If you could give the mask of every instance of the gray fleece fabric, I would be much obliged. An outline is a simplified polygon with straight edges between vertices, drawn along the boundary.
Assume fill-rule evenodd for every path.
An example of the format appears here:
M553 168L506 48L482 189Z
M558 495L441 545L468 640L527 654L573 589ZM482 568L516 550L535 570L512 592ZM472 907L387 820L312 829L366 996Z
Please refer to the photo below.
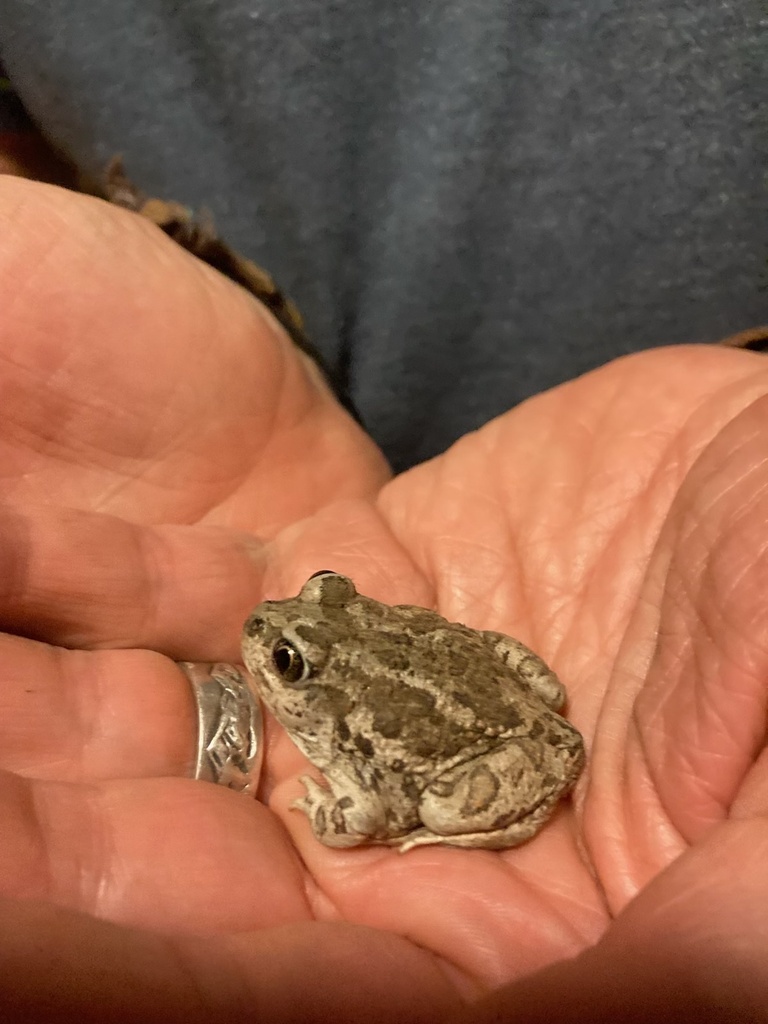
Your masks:
M302 309L312 337L356 402L366 426L398 470L437 453L462 434L533 394L634 349L680 342L711 341L768 319L765 268L768 245L766 184L768 23L761 0L166 0L0 0L0 58L29 115L80 166L95 174L119 151L131 177L145 192L213 210L220 231L230 243L267 268Z

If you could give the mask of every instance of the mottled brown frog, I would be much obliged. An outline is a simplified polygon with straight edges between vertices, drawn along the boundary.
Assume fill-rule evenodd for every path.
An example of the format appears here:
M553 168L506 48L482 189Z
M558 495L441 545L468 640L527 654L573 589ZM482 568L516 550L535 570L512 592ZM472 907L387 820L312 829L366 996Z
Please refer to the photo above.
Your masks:
M397 845L402 852L425 843L497 849L514 846L534 836L577 780L585 759L582 735L559 713L565 701L565 689L544 661L518 641L498 632L479 631L451 622L432 611L409 605L390 606L358 594L350 578L325 570L312 576L295 599L262 602L252 613L244 628L243 655L266 705L327 782L327 788L308 776L302 779L307 794L295 805L305 812L319 841L336 848L371 843Z

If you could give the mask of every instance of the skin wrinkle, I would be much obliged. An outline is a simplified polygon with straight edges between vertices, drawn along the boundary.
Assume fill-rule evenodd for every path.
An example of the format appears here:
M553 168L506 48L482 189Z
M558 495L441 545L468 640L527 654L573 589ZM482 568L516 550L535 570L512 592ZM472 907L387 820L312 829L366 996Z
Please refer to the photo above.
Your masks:
M16 893L25 898L30 894L42 899L50 899L54 891L53 879L54 874L48 845L45 840L44 817L37 797L39 790L27 779L18 778L15 783L14 804L23 803L22 809L24 818L22 829L24 833L31 833L31 846L34 851L34 866L30 871L29 860L25 857L24 864L25 874L35 879L31 894L26 888L20 892L17 882ZM16 795L21 792L21 799Z
M657 495L653 492L657 485L657 479L660 465L668 472L669 454L679 443L679 438L676 432L668 435L668 446L658 457L650 477L645 481L642 491L635 496L640 497L643 493L657 500ZM622 535L627 520L634 512L628 504L627 514L612 523L610 530L606 532L606 544L598 551L590 550L590 559L595 567L601 567L616 537ZM625 399L618 381L613 390L612 401L605 403L600 423L604 426L612 422L611 413L615 412L614 406L618 405L622 410ZM590 573L580 591L581 596L590 592ZM584 487L583 481L589 478L588 474L583 474L581 488L583 494L589 494L589 489ZM600 435L599 425L592 428L589 435ZM590 545L594 544L594 533L590 530L588 534ZM642 586L643 580L638 578L638 586ZM616 499L616 507L619 507L620 499ZM668 506L664 513L665 518L668 511ZM583 571L580 578L585 579ZM593 517L590 513L590 524ZM681 464L679 458L676 463Z
M708 751L711 762L713 754L710 743L705 746L701 740L701 736L716 737L722 742L727 738L730 742L729 763L735 768L734 757L740 764L740 774L746 774L758 750L760 738L759 734L754 734L752 750L746 749L743 741L738 743L735 723L743 717L734 714L735 708L731 695L729 695L728 717L718 713L717 708L710 698L706 681L709 675L707 668L700 660L700 649L697 644L695 656L696 661L700 666L696 677L704 680L705 692L699 702L695 704L698 740L690 746L700 757L704 751ZM700 787L706 788L706 779L702 779L701 771L693 771ZM738 783L735 778L729 789L731 793L730 803L736 794ZM714 771L709 774L711 787L721 779ZM728 808L722 797L716 801L725 814ZM753 716L743 716L746 721ZM700 692L699 686L696 692Z
M694 657L694 664L686 675L693 679L705 681L711 677L711 660L707 651L717 650L715 639L716 631L700 610L700 594L708 591L705 582L710 566L705 565L691 576L675 574L677 584L681 589L680 599L676 602L677 620L683 622L689 620L691 611L696 610L696 622L699 628L686 629L687 640L677 656L678 670L675 677L679 680L684 679L683 671L689 658ZM697 738L692 735L685 747L677 743L670 749L669 742L662 744L667 750L667 761L671 757L677 767L696 783L692 790L698 790L700 798L706 794L719 810L718 818L728 812L723 797L716 798L713 790L719 777L716 773L709 773L709 785L694 760L702 757L701 739L706 736L733 737L733 729L725 727L726 719L718 716L719 725L712 726L711 715L716 711L707 698L707 689L703 693L699 685L692 691L695 698L693 708L698 723ZM669 621L672 592L668 585L665 591L665 615ZM663 774L660 768L653 776L661 786ZM701 636L706 637L708 650L702 648ZM717 660L722 667L723 653L718 651ZM698 581L699 585L691 588L688 579ZM699 639L695 645L691 639L695 631ZM740 749L734 738L734 753ZM671 649L667 643L667 653ZM735 781L731 789L735 790Z
M171 936L161 938L169 956L171 969L182 979L182 984L190 994L190 999L194 1008L200 1011L202 1019L217 1019L221 1002L221 964L213 977L209 980L210 963L206 964L207 970L201 970L197 959L193 960L189 950L183 950L183 940ZM259 1020L258 1006L254 1006L255 995L246 983L242 964L236 955L227 959L227 1005L231 1021L238 1018L234 1017L238 1007L242 1009L244 1020L247 1014L255 1019ZM240 995L233 1004L231 996L233 976L237 981ZM210 986L211 992L205 991Z
M109 905L114 902L114 875L115 845L114 838L106 828L107 818L103 812L104 790L92 792L93 801L88 801L88 807L91 812L94 801L98 806L98 812L90 815L100 826L96 832L89 831L89 835L97 834L98 838L98 849L95 857L92 851L89 861L90 872L86 870L86 864L81 868L79 889L80 898L76 906L97 917L110 920Z
M629 676L623 671L623 699L618 703L619 692L610 684L597 711L597 720L601 725L602 741L598 737L593 742L592 756L587 760L586 802L589 796L593 815L597 804L606 802L608 811L597 835L587 819L581 842L595 865L598 880L605 869L604 858L596 855L603 849L619 850L624 846L627 851L621 861L614 855L609 872L600 883L607 905L613 908L621 908L637 894L637 869L630 839L636 822L636 816L628 817L629 812L620 794L626 783L625 767L631 732L635 735L644 770L648 778L648 752L637 715L637 695L645 684L646 673L634 676L634 686L626 686ZM612 771L615 785L606 787L606 771ZM606 758L610 759L610 769L606 763ZM654 605L654 618L658 615ZM595 776L596 767L600 774Z
M697 524L708 519L708 514L714 511L719 504L727 505L725 499L747 487L750 494L750 504L758 505L760 497L764 497L768 489L768 483L761 483L757 489L749 483L753 478L762 479L761 471L768 459L759 464L746 466L740 475L724 483L713 495L709 503L697 502ZM731 453L731 461L734 461L740 450L744 446L740 446ZM718 466L718 472L711 474L717 477L722 475L722 468ZM741 518L745 518L744 511Z
M149 483L155 488L155 483L147 473L137 473L133 475L126 474L121 469L120 476L109 486L104 486L97 495L91 491L87 503L88 509L95 512L104 512L104 514L115 514L108 511L114 506L115 500L125 493L130 491L136 483ZM172 486L166 487L161 483L157 489L165 490L169 493L174 493L182 489ZM117 477L117 471L113 475Z
M718 805L721 813L716 815L706 814L710 824L719 821L726 815L728 809L722 806L722 800L716 797L713 791L714 781L714 775L710 785L702 778L700 768L693 762L694 754L699 757L706 752L711 764L714 760L713 751L708 747L699 746L687 754L678 750L675 751L675 769L684 784L686 776L690 784L689 791L697 790L700 797L709 798L708 802ZM662 773L658 769L654 771L649 764L646 750L646 762L656 786ZM690 829L685 829L685 835L687 842L692 842L694 837L690 833ZM721 755L720 759L727 767L730 762L725 755ZM696 815L701 821L704 817L703 809ZM676 817L668 811L670 820ZM689 805L687 809L689 813L692 809Z
M183 941L169 938L166 945L172 955L172 962L181 978L192 994L192 1002L206 1015L202 1018L214 1020L220 1017L222 970L222 965L218 962L216 971L211 974L210 951L207 957L191 959L189 949L183 950ZM242 1013L242 1020L250 1017L255 1020L261 1019L258 993L246 982L243 961L235 955L226 958L227 997L226 1002L229 1020L236 1020L238 1008ZM237 981L238 997L232 1001L232 981ZM202 959L205 970L201 970L198 961ZM205 991L209 986L210 992Z
M498 562L498 547L478 540L459 539L450 542L456 551L462 551L458 561L475 563L486 562L490 565ZM441 608L450 603L447 599L449 593L452 602L458 603L460 598L461 606L466 607L466 591L459 594L453 586L449 591L441 591L438 596L438 603ZM496 589L498 583L492 583L489 579L485 592L480 592L477 596L473 596L472 605L483 602L493 609L493 601L488 600L486 595ZM504 546L505 552L514 553L516 549L515 545ZM443 578L448 578L450 574L450 565L446 564ZM520 579L520 573L515 573L515 579ZM438 546L441 538L437 538Z
M17 603L21 595L25 593L30 563L32 559L30 529L23 516L10 509L5 509L0 517L4 532L12 541L9 554L4 558L0 575L0 586L3 596L3 606Z
M475 559L478 552L487 554L486 564L493 570L499 563L498 552L494 552L491 547L466 538L446 538L451 557L447 557L440 537L436 537L432 546L433 555L427 561L423 568L426 576L436 581L435 598L434 607L456 609L451 611L451 615L462 615L475 620L475 606L484 599L483 591L479 588L475 591L476 595L468 606L464 593L459 594L452 578L456 575L448 569L452 562L460 566L466 564L479 564ZM490 582L494 575L493 571L482 574L485 584L485 594L492 590ZM519 571L510 574L519 593L521 584L521 575ZM516 553L516 549L504 547L505 564ZM519 603L524 609L525 603L521 596ZM460 595L462 604L457 605L457 599ZM488 623L493 624L492 618Z
M263 321L267 324L274 342L273 349L279 353L280 371L277 375L280 385L277 401L271 404L272 412L269 423L268 429L264 431L265 436L272 437L279 436L274 425L285 416L287 420L281 424L282 428L286 435L295 430L300 432L307 423L313 423L321 393L319 386L322 382L319 372L308 356L300 352L299 364L302 369L304 378L309 382L303 401L297 409L292 393L287 393L288 387L292 385L296 369L295 348L284 330L264 308L249 296L254 306L258 305Z
M73 796L79 787L65 783L48 783L29 780L29 784L42 851L45 855L48 883L46 896L56 904L65 905L98 916L104 916L101 912L102 897L108 882L106 868L111 859L105 854L110 845L106 842L103 814L98 813L95 787L91 787L87 800L77 799L77 806L80 812L76 823L67 818L66 809L71 803L67 798ZM89 837L85 849L81 847L77 857L60 857L60 847L66 840L66 834L74 825L81 837ZM56 799L57 807L54 816L49 811L50 801ZM82 811L86 811L87 821L82 819ZM54 864L53 856L59 858ZM63 820L66 827L60 828Z
M14 372L10 375L12 378L18 374L21 374L27 377L28 381L41 391L48 392L51 378L47 378L43 382L43 387L40 387L40 376L38 371L34 373L26 363L17 358L14 358L11 352L6 348L0 351L0 368L11 367ZM51 377L56 373L56 369L51 369ZM75 405L74 401L69 404ZM78 400L77 405L81 404Z
M64 258L68 264L72 255L65 250L70 243L66 223L57 210L55 216L51 216L56 208L50 203L43 203L38 210L38 218L43 214L48 215L45 222L35 229L33 238L34 258L23 263L25 274L23 284L14 278L14 287L4 293L6 322L16 322L25 323L24 311L30 307L29 296L32 296L31 308L35 309L36 296L50 294L46 282L57 279L58 266L61 258L58 254L60 245L64 242L65 251ZM22 211L22 215L10 223L14 225L24 223L31 199L21 191L13 212ZM10 266L15 272L18 265L12 255ZM17 305L22 309L21 316L17 312ZM5 257L4 253L0 250L0 258ZM40 245L41 240L43 244L42 251Z
M633 766L633 783L635 794L640 793L642 797L639 805L643 808L644 816L651 824L646 833L653 834L658 870L662 869L681 852L681 848L687 848L688 842L674 823L672 814L665 802L655 780L655 775L649 750L647 730L640 726L637 713L633 712L628 732L634 745L633 750L640 751L641 759L639 766ZM631 836L633 829L628 828L626 833ZM624 806L632 806L628 800Z
M166 589L165 581L169 576L162 563L173 565L174 558L168 557L172 549L163 536L155 532L149 534L143 531L135 531L139 556L138 561L142 568L142 590L144 599L141 603L143 615L141 632L149 634L152 621L162 622L166 618L164 593Z
M208 458L205 462L205 485L210 490L217 488L225 498L238 489L253 472L252 464L244 461L242 470L237 474L220 472L224 466ZM194 449L200 433L200 427L194 416L190 417L185 430L176 432L174 443L165 445L162 450L154 450L153 455L166 459L180 455L189 457L191 451L197 465L202 462L201 454ZM184 477L180 480L177 475L171 476L165 471L159 475L148 466L142 473L125 474L130 477L128 482L147 482L155 489L170 493L183 492L185 482ZM249 437L249 432L244 427L238 432L244 437ZM142 455L138 455L128 461L135 462ZM240 445L235 441L234 448L246 448Z
M61 890L61 879L56 883L55 891L50 894L57 903L63 893L66 904L99 916L104 916L103 909L104 899L112 884L108 868L113 858L108 856L108 849L114 849L114 844L106 842L105 818L101 810L101 798L95 787L90 787L88 799L80 801L78 806L88 812L88 822L79 822L80 835L90 837L84 856L79 856L79 867L76 872L77 885L71 889L71 882L65 889ZM98 720L92 716L83 716L83 708L92 707L103 708L110 683L99 673L99 691L94 701L92 690L80 695L84 698L78 702L78 729L84 733L83 754L87 752L89 739L93 739L93 728L98 725ZM52 850L43 825L41 831L41 841L47 852ZM75 794L75 786L67 783L53 783L54 786L69 786L69 793ZM78 678L78 686L72 685L68 687L74 692L81 688L79 677L71 678L71 685ZM63 675L67 675L66 668L67 658L60 657ZM41 783L41 793L47 795L45 783ZM85 768L84 759L81 755L81 770ZM63 797L67 793L62 788L58 791ZM59 862L71 866L66 859ZM66 655L68 651L61 651L60 655ZM81 793L83 789L81 784L78 789ZM97 865L101 865L100 869L94 870ZM89 729L83 728L87 722Z
M752 637L742 630L742 620L736 617L730 618L723 614L723 609L715 608L709 617L705 608L696 621L702 626L711 648L717 652L717 660L721 675L726 674L726 669L732 669L734 675L760 676L760 664L764 662L768 653L768 646L756 647L754 633ZM717 627L721 627L725 624L737 643L731 644L724 650L716 643ZM737 658L737 651L743 652L743 658Z
M223 474L223 464L209 458L205 459L205 485L209 490L218 490L216 501L224 500L240 489L267 456L263 450L249 453L253 460L243 459L240 472ZM196 417L190 416L183 431L177 430L173 444L168 444L154 454L165 458L191 455L197 465L203 462L202 453L199 449L200 425ZM146 479L154 488L171 492L183 491L185 481L176 477L169 479L164 472L158 476L156 471L134 476L136 480ZM248 430L241 414L239 421L238 437L233 437L233 423L226 423L227 443L237 450L245 451L249 449L248 441L254 431ZM210 437L205 437L206 446L210 444Z
M680 481L687 477L697 464L704 453L718 438L719 423L714 423L712 435L701 439L696 446L692 446L686 436L692 424L709 411L712 404L710 399L692 411L683 427L670 435L667 446L658 453L657 462L644 490L645 494L658 500L654 488L658 482L659 474L667 475L672 467L677 467L675 486L680 487ZM699 491L695 508L687 507L686 516L682 518L680 530L684 531L685 524L690 523L690 533L694 531L698 525L714 507L718 496L713 497L709 505L700 500L701 491ZM679 538L681 547L691 538L687 532L679 532ZM718 465L710 470L710 476L718 479L722 475ZM672 458L673 453L682 449L685 443L685 458L676 457ZM720 492L720 498L734 488L727 483ZM672 497L677 502L680 498L673 489ZM665 519L670 512L669 505L664 514ZM735 390L741 381L733 385ZM753 437L758 436L756 427ZM721 465L726 460L721 459Z
M79 451L73 451L72 446L65 448L63 444L59 445L47 438L41 438L39 429L28 429L19 423L15 423L9 418L4 421L8 424L8 429L4 428L2 441L4 445L17 442L19 447L24 449L24 462L30 461L30 455L36 455L40 458L25 468L25 475L30 475L39 471L38 467L44 465L44 461L52 455L71 455L69 462L76 463L83 453ZM19 475L16 465L11 465L6 475L12 479ZM3 462L8 458L4 455ZM102 469L107 467L97 467Z
M302 873L302 886L305 900L313 918L317 920L332 923L344 921L344 913L337 904L330 892L317 883L310 871Z
M756 642L758 638L754 634L748 635L743 629L743 619L736 617L729 619L726 614L732 595L738 592L741 586L754 570L756 563L762 560L768 561L768 539L756 551L754 560L744 564L741 572L725 574L726 581L723 597L718 606L713 608L712 617L718 616L720 622L709 628L708 633L713 638L715 634L716 625L726 622L745 652L751 649L762 655L768 654L768 638L760 648ZM754 675L754 668L750 665L749 670L745 664L740 671L749 671ZM749 660L754 663L754 656ZM728 657L726 653L722 656ZM734 659L733 664L737 664Z
M375 506L377 517L377 526L384 531L388 541L391 541L393 546L400 543L389 519L382 514L379 507L377 496ZM371 567L371 574L372 578L378 575L385 579L389 577L390 571L384 558L378 557L374 551L371 555L366 555L367 560L372 559L369 563ZM426 607L438 608L436 590L430 589L429 596L425 596L422 600ZM420 576L420 581L423 585L428 578L420 569L415 558L409 558L409 564L413 569L413 574ZM343 541L340 546L340 551L344 552L345 548ZM405 553L407 549L403 548L401 552Z
M688 772L689 777L700 784L700 773L689 760L698 749L698 741L691 735L686 748L691 753L686 756L681 748L679 737L673 737L666 726L669 700L664 699L660 705L665 726L663 733L666 739L665 746L667 761L671 760ZM694 659L694 678L700 680L706 664L700 661L701 654L698 646L694 645L690 633L686 632L685 642L676 661L679 668L675 678L679 686L681 680L685 686L685 667L691 657ZM701 718L701 701L698 697L699 687L688 686L687 691L693 699L685 701L690 715L693 715L699 724L699 735ZM657 780L663 777L659 769L652 773ZM677 698L680 690L675 690L673 696ZM692 723L690 716L686 722ZM665 674L669 679L669 673Z
M119 521L121 525L120 535L120 555L126 565L138 567L138 571L131 571L125 574L120 566L115 571L114 581L110 589L117 597L116 610L129 605L134 610L130 622L131 636L151 635L151 624L154 620L147 612L155 613L160 609L157 598L158 582L166 578L166 572L158 567L153 574L150 570L156 566L156 561L152 556L153 550L164 543L163 536L156 531L146 530L128 522ZM111 637L111 646L135 646L134 641L119 634ZM108 594L102 594L102 600L110 601Z
M754 571L755 564L768 553L768 542L764 541L754 557L744 564L740 572L734 572L729 564L728 573L720 574L718 567L719 554L710 555L711 545L702 546L702 557L701 570L692 575L678 575L677 582L682 587L691 610L695 609L696 621L703 631L711 649L718 651L718 658L721 663L724 659L743 672L746 668L739 665L729 653L718 649L716 638L719 626L727 622L730 632L743 642L744 650L755 646L755 638L741 632L742 618L727 619L726 613L731 596L738 592L745 579ZM702 600L702 596L714 592L723 594L716 606ZM695 590L688 582L688 578L699 583ZM722 574L726 582L721 586L719 582Z
M468 563L477 564L477 553L482 552L491 570L499 564L499 548L503 550L507 560L514 559L514 572L505 572L504 576L515 580L518 597L517 603L525 610L530 605L525 596L526 588L523 562L519 556L519 544L514 525L507 522L503 510L508 506L507 495L500 484L492 494L478 494L473 490L471 496L473 505L487 508L491 515L483 518L489 519L495 524L501 524L505 532L505 540L500 544L498 538L491 542L485 543L474 539L470 542L460 538L451 538L450 543L454 550L458 548L470 553L455 560L460 564ZM501 586L498 572L490 571L483 576L487 582L485 590L477 590L471 604L473 621L486 623L483 613L487 610L490 614L487 620L488 629L498 622L497 603L491 595L497 592ZM436 579L443 580L449 570L450 560L442 561L436 553L441 548L438 536L435 545L436 557L430 567ZM449 607L457 597L454 585L448 593L442 588L437 592L438 607ZM461 486L451 481L446 487L457 494L457 507L461 506L461 499L466 497L469 489L462 479ZM469 603L462 597L460 607L467 608ZM486 445L491 444L490 439L485 440ZM491 533L490 527L486 527L486 532ZM495 440L494 447L499 443Z
M284 400L285 387L290 376L291 362L288 357L289 342L287 336L264 306L238 286L237 291L238 297L245 301L250 312L255 315L268 330L272 344L270 348L273 359L276 352L281 366L276 374L280 385L277 401L265 404L269 414L268 420L262 424L260 431L262 437L270 438L278 435L275 428L284 409L293 407ZM229 329L225 311L229 308L220 303L218 294L215 299L209 286L203 292L213 320L211 336L226 335ZM229 495L238 490L269 455L263 446L254 455L253 464L245 461L237 482L230 487ZM311 399L307 401L295 425L300 426L303 419L308 419L314 412L316 402L314 389L308 389ZM209 285L212 271L198 260L193 259L196 270L207 278ZM194 418L190 422L190 428L194 437L198 426ZM218 273L215 282L220 283ZM263 408L260 412L261 419L264 414ZM284 429L291 428L284 425Z
M100 715L93 715L93 709L102 709L105 704L105 695L109 687L101 672L97 675L81 672L80 658L73 660L71 653L67 650L52 648L52 654L58 663L58 673L62 679L61 692L74 698L70 704L75 712L75 728L70 731L73 738L69 758L78 763L82 779L86 777L87 756L89 748L94 745L101 722ZM88 685L83 684L83 679L89 679Z
M632 511L628 509L627 513L606 536L606 544L594 557L592 567L589 571L583 571L581 577L584 581L572 603L577 606L590 607L590 594L598 593L604 589L604 583L599 578L604 573L604 564L616 561L611 552L618 546L623 546L622 532L633 515ZM628 588L624 587L621 602L613 602L608 606L607 614L616 620L611 632L618 630L613 647L614 664L621 645L622 638L626 631L626 626L620 624L624 606L629 606L636 603L637 595L643 586L645 577L639 571L636 577L632 595L628 594ZM572 617L570 625L561 637L560 645L568 645L571 640L584 632L583 613ZM600 623L599 631L603 639L602 649L605 650L605 638L604 623Z
M68 413L66 423L82 418L83 409L95 412L102 416L107 413L110 420L115 419L116 411L112 399L96 399L93 394L79 390L75 398L66 397L67 388L55 385L55 381L63 376L78 377L63 365L53 368L50 374L41 381L39 375L33 379L35 384L35 392L43 397L46 403L50 401L53 394L62 413ZM56 443L59 437L64 436L65 432L61 423L56 424L58 429L52 429L47 437L41 437L40 432L41 425L35 416L34 423L35 434L29 432L29 437L34 441L44 441L52 452L81 456L87 452L91 458L91 465L95 465L99 468L110 468L108 464L94 461L93 454L102 451L103 443L103 432L99 432L97 448L82 443L74 449L71 440L68 447ZM136 425L141 425L148 435L147 418L134 412L131 405L119 408L120 420L133 419ZM80 354L77 350L70 356L70 362L76 362ZM118 452L108 451L102 454L111 460ZM146 456L147 451L141 448L134 457ZM154 418L151 425L153 432L156 432L157 422ZM25 369L21 363L15 363L18 367ZM38 451L45 453L42 447ZM25 410L28 416L28 406Z
M280 397L277 402L272 403L272 412L268 437L281 437L280 447L277 451L277 457L282 457L281 451L284 446L291 447L289 439L292 432L300 435L307 424L313 423L320 405L322 414L323 398L317 384L321 383L316 375L304 375L312 381L312 386L307 389L304 402L300 406L297 413L294 403L284 397L290 381L291 373L284 372L279 375L280 385ZM256 455L252 462L250 476L254 475L260 466L264 464L271 465L275 458L275 447L268 442ZM280 355L283 365L289 365L293 348L287 336L281 331L278 337ZM287 423L281 423L281 433L274 433L274 424L279 423L286 409L294 413ZM327 478L327 466L325 472L318 462L316 471L318 475L318 488ZM311 491L315 482L312 476L308 476L306 483L307 489ZM338 412L351 422L351 418L342 409ZM307 365L304 359L302 366ZM310 469L315 468L313 463Z
M606 534L606 544L600 551L591 556L597 572L586 574L586 584L581 590L581 596L585 597L591 593L594 576L600 573L618 537L620 544L629 519L637 515L637 511L628 506L626 515L615 522L610 532ZM636 497L652 498L654 506L658 507L658 480L660 471L668 477L670 464L669 455L679 445L679 438L674 434L669 437L665 450L660 454L652 472ZM658 528L654 531L644 531L643 540L649 549L656 545L663 525L669 512L669 508L674 497L673 481L663 488L672 492L664 510L659 509L657 516ZM638 573L636 581L638 591L645 585L644 575ZM580 631L580 624L575 617L570 632ZM627 604L636 603L634 595L623 602ZM681 467L681 459L674 459L674 464ZM616 388L615 395L620 396L620 389ZM679 477L681 469L674 475ZM616 608L617 615L620 610Z
M705 479L700 480L700 464L702 459L716 447L721 448L722 431L728 428L730 420L719 422L723 415L724 399L713 411L713 402L709 400L695 412L702 415L714 411L718 414L718 421L713 424L718 430L695 445L691 445L688 436L693 424L698 422L701 416L692 414L685 426L689 429L680 432L679 441L688 447L693 455L687 461L686 478L682 483L678 500L685 513L678 526L681 549L703 522L713 529L707 521L709 515L719 523L719 517L712 515L720 503L738 487L742 487L747 479L758 471L759 466L752 465L746 468L731 482L732 467L742 449L748 450L753 441L759 443L760 435L757 426L747 438L740 437L738 443L730 447L720 455L717 463L710 463ZM739 419L748 415L755 401L740 403L733 413L733 419ZM692 506L689 496L692 486L690 480L692 475L697 485L695 489L696 500ZM718 482L713 494L709 494L711 480ZM733 389L739 387L735 382Z
M124 465L118 470L114 468L114 453L102 450L99 446L89 446L83 441L76 445L70 442L66 445L57 443L55 437L41 437L38 425L28 429L20 423L16 423L17 431L12 431L13 421L5 418L3 443L18 442L19 446L24 448L26 458L32 452L41 457L36 465L29 467L26 476L47 469L45 462L50 459L68 465L74 465L80 470L94 470L108 473L114 476L127 477L127 479L118 479L110 486L103 489L104 496L111 496L145 477L145 473L129 473ZM137 456L128 460L129 464L136 462L141 456ZM98 509L98 502L93 502L94 509ZM54 436L61 436L58 428ZM101 459L94 457L101 454Z
M555 901L559 907L558 917L562 919L564 926L568 925L569 930L579 937L585 945L589 944L593 937L592 932L585 927L577 929L575 923L588 917L593 919L597 916L608 918L610 912L606 901L596 913L592 900L585 899L579 899L572 887L557 886L557 879L548 879L548 896L554 907ZM590 871L590 865L586 857L583 861L585 871ZM597 882L593 877L593 882L600 892ZM572 913L572 908L576 908L577 913ZM531 877L529 872L526 877Z
M698 877L688 875L685 880L685 885L675 891L667 885L664 890L667 897L655 907L655 916L668 920L678 916L670 913L680 907L684 909L684 918L689 920L691 907L697 905L704 914L709 902L712 878L708 876ZM741 849L744 871L750 870L750 860L759 870L764 866L765 851L761 843L745 844ZM728 836L731 829L738 828L745 823L725 822L717 828L724 830L721 835ZM712 922L711 936L718 936L717 922ZM700 855L698 850L691 850L694 856Z
M504 964L508 936L516 926L518 907L514 904L500 905L495 887L491 886L490 891L473 899L471 908L467 908L465 921L451 914L451 930L460 929L461 941L452 943L457 950L454 956L449 951L449 944L446 940L437 949L442 962L458 972L458 976L464 979L464 986L471 985L471 992L475 996L488 989L488 979L504 980L505 972ZM514 879L525 902L527 919L541 922L549 935L556 933L558 948L570 951L579 945L570 939L583 937L573 922L565 929L570 941L564 941L559 914L555 914L555 922L550 921L551 897L541 891L541 887L528 885L530 873L505 860L502 867L495 858L483 851L476 851L478 860L484 860L483 866L492 871L496 869L497 877L508 876ZM413 879L418 892L423 890L424 885L419 876L419 865L423 862L431 901L433 892L437 895L437 905L456 907L457 892L449 879L443 881L433 873L431 864L426 861L415 863ZM474 964L491 958L493 967L483 975L461 966L459 960L461 947L471 948ZM417 945L421 945L419 926L412 919L402 933ZM493 942L490 938L489 922L504 923L506 919L507 924ZM589 941L594 940L594 930L589 933Z
M509 916L509 909L490 897L474 903L472 920L467 922L464 938L472 947L475 957L493 965L492 973L498 976L503 976L504 952L500 950L498 941L491 941L485 927L485 920ZM550 926L553 930L565 933L574 939L583 940L584 936L577 931L571 922L566 921L562 913L553 909L552 902L546 894L536 890L532 903L547 910L539 916L549 921L552 915L556 921ZM433 884L430 887L431 892L449 904L454 894L450 885ZM477 979L468 974L459 961L458 956L454 959L443 953L444 960L453 968L476 986ZM405 930L404 935L417 945L420 937ZM513 867L511 872L520 876L524 874ZM531 914L534 918L538 917L534 909ZM577 947L579 942L573 941L572 946Z

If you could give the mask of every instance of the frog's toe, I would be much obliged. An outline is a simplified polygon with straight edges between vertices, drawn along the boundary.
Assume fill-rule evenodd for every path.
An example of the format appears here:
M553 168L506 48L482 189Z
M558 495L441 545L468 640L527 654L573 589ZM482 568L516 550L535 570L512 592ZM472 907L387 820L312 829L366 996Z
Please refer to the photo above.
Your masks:
M441 845L467 849L501 850L516 846L532 838L539 829L543 821L543 817L536 819L526 819L500 830L488 831L479 831L462 834L444 835L433 832L427 829L420 829L409 835L399 847L399 852L403 853L418 846L433 845Z
M357 802L348 794L337 798L332 789L320 785L312 776L302 776L300 781L305 785L306 794L293 802L291 806L303 812L308 818L316 838L326 846L337 848L348 848L367 843L379 843L388 841L388 830L386 816L378 803L374 801Z
M406 837L402 838L393 839L392 844L397 846L398 852L402 854L415 847L425 845L442 845L451 844L453 837L442 836L432 832L426 828L422 828L409 833Z

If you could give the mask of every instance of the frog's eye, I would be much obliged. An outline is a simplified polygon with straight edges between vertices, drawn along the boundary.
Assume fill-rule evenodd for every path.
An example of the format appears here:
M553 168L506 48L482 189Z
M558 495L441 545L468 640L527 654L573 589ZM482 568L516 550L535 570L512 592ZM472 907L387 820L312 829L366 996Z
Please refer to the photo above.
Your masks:
M294 683L303 681L311 675L311 666L294 644L285 638L281 638L274 646L272 652L272 659L275 667L283 679L288 683Z

